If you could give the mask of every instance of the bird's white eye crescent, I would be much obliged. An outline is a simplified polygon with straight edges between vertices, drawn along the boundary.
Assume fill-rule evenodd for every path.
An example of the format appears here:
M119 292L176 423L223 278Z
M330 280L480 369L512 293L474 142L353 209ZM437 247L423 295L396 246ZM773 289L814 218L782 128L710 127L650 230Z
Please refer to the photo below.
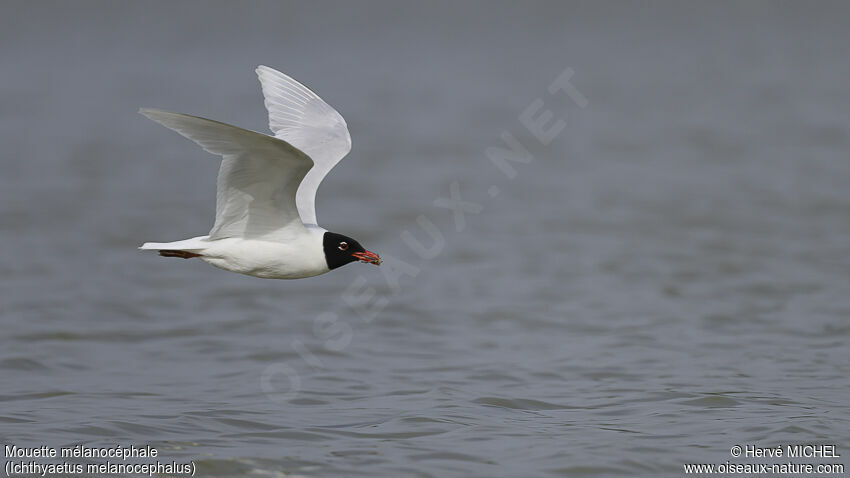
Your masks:
M340 242L338 247L339 249L339 250L343 251L347 250L349 246L348 246L347 242Z

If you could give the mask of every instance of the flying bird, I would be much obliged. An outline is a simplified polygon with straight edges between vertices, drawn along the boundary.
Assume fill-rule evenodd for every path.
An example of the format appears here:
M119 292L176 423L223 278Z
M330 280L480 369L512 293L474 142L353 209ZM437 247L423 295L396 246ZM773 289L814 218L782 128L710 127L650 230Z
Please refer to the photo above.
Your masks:
M322 179L351 149L350 135L343 117L313 92L289 76L266 66L256 68L274 137L205 118L155 109L141 108L141 114L195 142L208 152L222 157L217 183L216 215L214 224L208 235L167 243L145 242L139 249L157 251L164 257L198 258L218 268L262 278L295 279L316 276L355 261L381 265L380 256L362 247L358 241L318 226L315 210L315 196Z

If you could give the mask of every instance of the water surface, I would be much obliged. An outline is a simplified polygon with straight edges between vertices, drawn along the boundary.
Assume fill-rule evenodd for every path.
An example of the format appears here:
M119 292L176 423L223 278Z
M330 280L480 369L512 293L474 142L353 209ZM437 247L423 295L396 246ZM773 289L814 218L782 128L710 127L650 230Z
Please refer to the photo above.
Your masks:
M850 107L847 8L841 4L725 3L713 6L678 5L439 3L431 7L377 3L312 5L197 3L32 2L0 6L0 128L4 150L0 190L2 301L0 359L0 441L25 446L152 444L165 460L196 461L199 476L415 476L674 475L690 462L724 463L734 444L834 443L849 456L850 317ZM253 68L262 62L304 81L346 116L355 148L327 179L318 195L318 220L329 229L351 235L386 258L381 269L355 264L316 279L271 281L225 273L198 261L168 260L134 250L140 242L176 240L206 233L212 223L216 158L135 113L139 106L169 108L265 131L265 114ZM509 179L487 159L486 149L502 145L503 131L518 139L535 158ZM520 115L538 97L566 126L548 146L522 126ZM431 258L423 258L402 239L404 230L427 246L432 244L416 217L431 220L444 239ZM451 210L433 206L454 184L478 213L466 212L460 232ZM567 67L587 105L546 89Z

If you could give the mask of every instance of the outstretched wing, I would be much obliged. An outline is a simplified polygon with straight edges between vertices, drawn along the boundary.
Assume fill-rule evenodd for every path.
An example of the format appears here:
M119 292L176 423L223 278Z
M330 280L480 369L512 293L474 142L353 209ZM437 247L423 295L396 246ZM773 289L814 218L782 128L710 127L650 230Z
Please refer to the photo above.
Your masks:
M269 126L277 138L284 140L309 155L315 165L305 177L297 191L296 202L300 216L305 224L317 224L315 210L315 195L321 182L327 174L351 149L351 139L345 122L340 114L310 90L295 80L271 68L261 65L256 69L263 91L265 105L269 113Z
M283 140L223 123L194 116L153 109L140 109L140 113L192 140L209 152L223 157L218 177L217 188L216 219L210 234L211 239L234 237L263 238L269 240L284 240L305 229L295 203L296 192L300 183L311 168L313 162L305 153Z

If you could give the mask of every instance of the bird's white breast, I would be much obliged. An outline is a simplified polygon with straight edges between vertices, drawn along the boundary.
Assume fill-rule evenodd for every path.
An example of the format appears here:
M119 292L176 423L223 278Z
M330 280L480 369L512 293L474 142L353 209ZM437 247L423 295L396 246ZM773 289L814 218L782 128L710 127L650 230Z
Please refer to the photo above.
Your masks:
M322 246L323 231L310 230L310 233L301 235L288 242L274 242L251 238L227 238L210 241L208 246L203 252L202 259L216 267L230 271L263 278L294 279L316 276L329 271Z

